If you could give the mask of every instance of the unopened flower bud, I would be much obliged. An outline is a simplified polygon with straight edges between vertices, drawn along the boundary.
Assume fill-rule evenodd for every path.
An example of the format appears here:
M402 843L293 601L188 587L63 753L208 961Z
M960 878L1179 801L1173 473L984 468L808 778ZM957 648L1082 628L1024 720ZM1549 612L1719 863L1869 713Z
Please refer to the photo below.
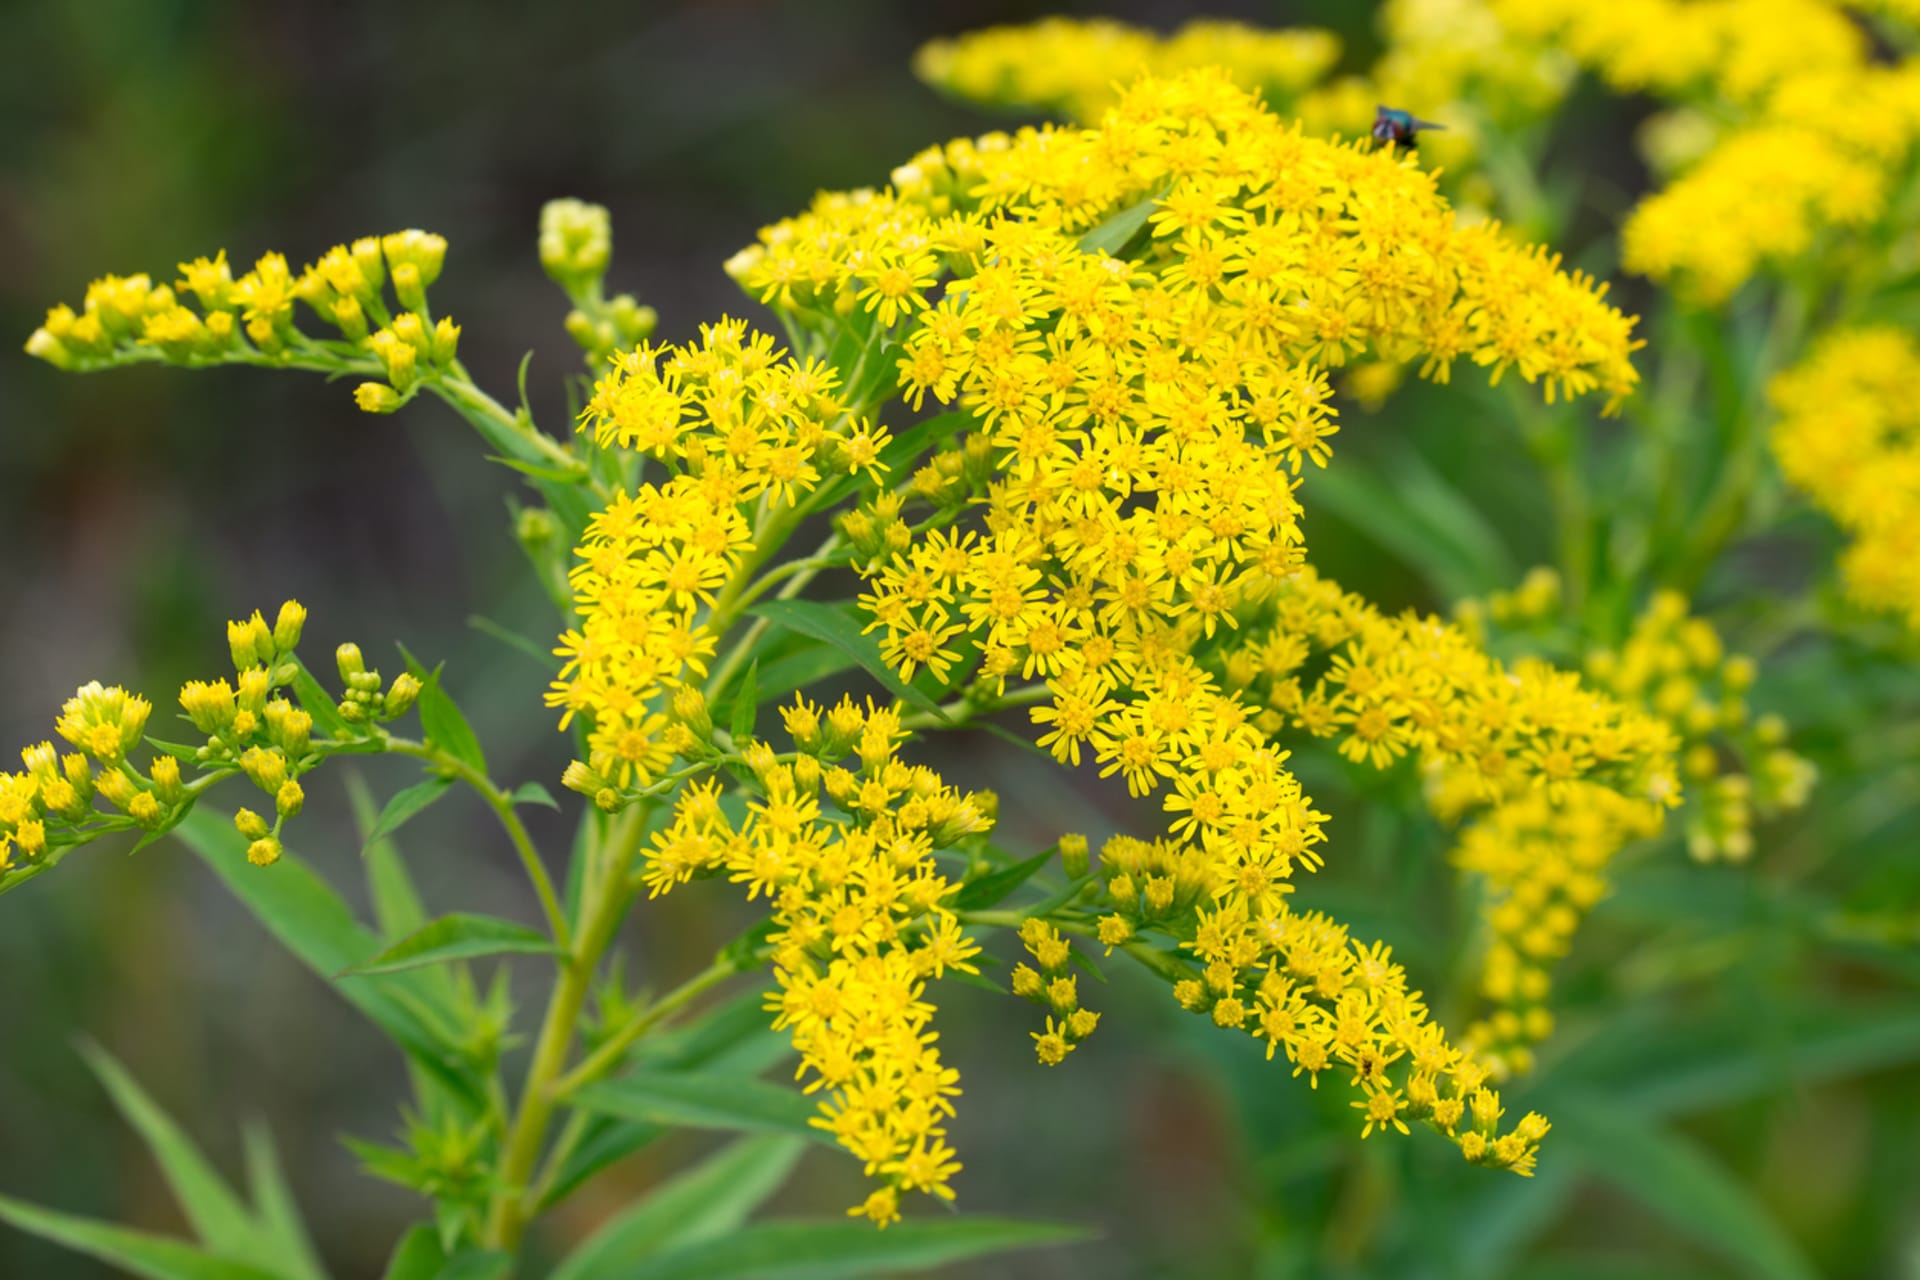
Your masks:
M364 412L376 414L393 413L401 407L404 399L387 384L369 381L359 384L354 391L354 397L357 407Z
M162 755L154 760L149 770L149 776L161 801L170 806L178 804L184 796L179 760L170 755Z
M248 861L255 866L264 867L269 866L278 861L282 852L282 846L278 839L269 835L253 840L247 851Z
M610 214L605 207L571 199L549 201L540 212L539 255L544 271L570 294L577 294L604 275L610 264L612 249Z
M290 818L298 815L304 804L304 792L299 782L289 778L275 791L275 805L277 814L283 818Z
M392 719L402 715L413 706L423 687L418 678L409 673L402 673L395 677L385 695L383 709L385 718Z
M235 827L243 837L251 841L259 840L267 835L270 829L268 824L262 816L250 809L240 808L234 816Z
M1063 869L1070 878L1077 879L1087 874L1090 864L1089 843L1086 835L1070 833L1061 836L1059 840L1059 851Z
M283 603L278 613L272 631L273 644L278 654L287 654L294 650L298 645L307 616L307 610L295 600L289 600Z
M349 642L341 645L336 649L336 658L337 668L343 682L349 682L355 676L364 672L365 668L361 652L356 644Z

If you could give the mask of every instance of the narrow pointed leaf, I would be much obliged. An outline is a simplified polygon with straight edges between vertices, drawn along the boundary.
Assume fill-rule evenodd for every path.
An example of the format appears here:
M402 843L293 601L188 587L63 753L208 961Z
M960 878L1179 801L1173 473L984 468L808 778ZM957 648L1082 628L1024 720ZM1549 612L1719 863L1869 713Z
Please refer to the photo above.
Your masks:
M1748 1275L1769 1280L1812 1280L1817 1274L1793 1240L1737 1180L1695 1144L1616 1107L1589 1100L1561 1099L1553 1104L1555 1146L1677 1230L1714 1249Z
M801 600L774 600L751 606L749 612L767 619L774 624L824 642L852 658L892 693L919 708L940 716L939 706L923 693L906 684L882 657L878 642L870 635L862 633L861 626L850 613L848 607Z
M348 770L345 783L354 824L361 834L369 890L379 931L386 939L397 939L417 931L430 919L398 847L391 839L373 837L373 825L378 817L370 791L357 771Z
M737 748L752 735L758 710L758 663L756 659L749 666L734 697L729 726L731 736Z
M144 1280L283 1280L274 1273L241 1261L212 1254L181 1241L53 1211L0 1196L0 1219L20 1230L94 1258Z
M441 674L437 669L426 681L418 702L422 727L428 740L481 773L486 773L485 758L478 739L464 715L441 686Z
M275 1269L293 1280L325 1280L326 1276L285 1178L284 1170L269 1131L261 1124L249 1124L244 1132L249 1191L259 1226L277 1262Z
M966 883L953 900L952 907L957 910L978 910L993 906L1015 891L1046 865L1054 856L1054 850L1049 850Z
M449 961L507 954L556 954L558 949L549 937L528 926L484 915L457 913L441 917L370 959L345 971L345 975L372 975L396 972Z
M273 867L260 868L247 863L246 841L232 826L231 818L215 814L202 805L176 828L175 834L204 861L272 934L319 976L328 980L379 951L381 941L357 922L343 901L289 849ZM334 988L378 1026L469 1111L477 1111L486 1101L481 1084L462 1066L453 1045L424 1015L431 1013L448 1029L455 1025L453 1010L440 1006L434 984L419 974L395 974L340 984Z
M148 1146L196 1236L211 1251L260 1263L259 1237L246 1206L179 1127L116 1060L99 1046L83 1042L81 1049L90 1068L112 1098L116 1107Z
M504 1280L511 1274L514 1260L511 1255L499 1251L468 1248L454 1254L436 1274L433 1280Z
M337 704L303 662L296 661L296 672L291 686L298 704L313 718L314 724L331 737L338 737L347 727L347 723L340 713Z
M517 788L511 793L510 802L515 805L539 805L559 810L559 803L548 789L538 781L528 781Z
M1117 257L1146 224L1158 203L1157 197L1148 197L1113 215L1083 235L1078 244L1079 250L1084 253L1103 253Z
M550 652L549 648L525 635L487 617L478 614L468 617L467 622L471 628L495 639L528 657L549 674L557 672L560 666L560 660Z
M588 1087L569 1097L570 1104L582 1109L664 1126L785 1133L832 1145L832 1136L809 1122L817 1113L811 1100L797 1091L758 1080L723 1076L639 1072Z
M688 1246L643 1262L625 1271L623 1280L852 1280L856 1277L901 1274L1013 1250L1066 1244L1086 1238L1087 1232L1070 1226L987 1218L956 1218L947 1220L908 1220L879 1231L869 1223L844 1220L791 1220L760 1222L720 1238Z
M446 1254L440 1243L437 1229L431 1224L422 1223L411 1228L396 1245L383 1274L383 1280L435 1280L446 1263Z
M805 1147L798 1138L779 1135L767 1135L739 1140L697 1166L660 1186L601 1226L552 1273L548 1280L618 1280L635 1263L650 1256L726 1234L740 1226L760 1203L783 1183Z
M365 839L363 851L374 842L392 834L413 817L446 795L453 785L453 779L442 777L431 777L395 794L382 809Z

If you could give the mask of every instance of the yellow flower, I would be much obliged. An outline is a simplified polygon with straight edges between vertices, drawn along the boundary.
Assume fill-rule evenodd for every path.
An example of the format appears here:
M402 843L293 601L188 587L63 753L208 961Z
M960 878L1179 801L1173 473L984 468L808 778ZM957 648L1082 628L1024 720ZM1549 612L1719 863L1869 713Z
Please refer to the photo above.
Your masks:
M1836 330L1821 339L1801 364L1778 377L1769 390L1781 418L1773 432L1773 449L1788 480L1804 491L1853 538L1840 563L1850 593L1865 607L1901 615L1910 628L1920 629L1920 416L1916 415L1911 389L1920 373L1920 344L1901 329L1872 327Z

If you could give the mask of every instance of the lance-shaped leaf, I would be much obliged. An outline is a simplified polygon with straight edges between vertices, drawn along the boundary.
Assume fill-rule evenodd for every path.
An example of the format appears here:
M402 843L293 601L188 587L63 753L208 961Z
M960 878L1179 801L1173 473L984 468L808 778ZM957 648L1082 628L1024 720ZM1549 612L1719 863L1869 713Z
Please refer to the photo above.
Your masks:
M907 1220L880 1231L865 1222L791 1220L756 1223L721 1238L688 1246L645 1261L623 1272L625 1280L848 1280L858 1277L901 1274L1011 1250L1061 1245L1085 1238L1087 1233L1071 1226L990 1218L959 1218L944 1220Z
M343 976L386 974L454 960L472 959L507 954L558 954L558 948L550 938L536 930L514 922L477 914L455 913L440 918L364 962L346 970Z
M259 868L246 861L247 842L226 819L200 806L174 832L203 859L267 929L312 970L327 980L363 961L380 949L380 939L358 923L344 902L289 849L273 867ZM410 1058L472 1112L485 1105L484 1089L461 1061L455 1037L457 1014L440 1000L436 985L419 973L362 977L335 988L388 1034Z
M81 1048L87 1062L120 1111L149 1147L196 1237L213 1253L263 1266L272 1266L276 1252L255 1222L252 1213L190 1139L112 1056L95 1044L83 1043Z
M925 694L909 686L883 658L878 641L864 633L847 607L802 600L773 600L753 605L748 611L765 618L777 626L817 639L845 654L866 670L889 691L913 705L944 719L937 704Z
M656 1189L603 1224L553 1272L549 1280L616 1280L641 1259L731 1233L783 1183L805 1147L798 1138L770 1134L740 1140Z
M674 1127L785 1133L832 1145L831 1134L809 1122L817 1114L811 1100L797 1091L755 1079L728 1076L637 1072L585 1088L569 1097L570 1104L587 1111L617 1116L625 1119Z
M453 779L435 776L402 790L394 795L380 812L363 842L363 852L375 842L393 833L414 816L446 795L453 785Z
M20 1230L94 1258L145 1280L285 1280L281 1275L246 1262L204 1251L185 1242L49 1210L0 1196L0 1219Z

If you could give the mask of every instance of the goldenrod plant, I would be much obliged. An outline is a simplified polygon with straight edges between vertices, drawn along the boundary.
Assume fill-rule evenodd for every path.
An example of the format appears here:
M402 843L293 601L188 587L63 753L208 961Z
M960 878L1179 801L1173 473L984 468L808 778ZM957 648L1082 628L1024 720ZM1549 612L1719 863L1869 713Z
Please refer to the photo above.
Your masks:
M27 339L26 352L61 370L244 364L349 378L359 411L394 414L426 392L463 418L531 496L512 529L558 613L544 720L575 752L559 778L501 779L452 694L458 672L348 644L309 662L298 602L228 623L225 666L181 687L176 720L126 688L85 683L0 786L0 894L100 841L182 844L202 857L269 930L392 1038L416 1069L399 1143L354 1142L369 1171L427 1197L432 1218L395 1247L389 1278L515 1275L542 1216L616 1159L675 1126L741 1133L737 1142L610 1218L553 1276L865 1275L1072 1240L1074 1228L968 1212L964 1082L942 1040L941 994L964 980L1036 1006L1007 1020L1042 1069L1072 1070L1130 1002L1081 982L1131 968L1204 1029L1267 1062L1272 1087L1332 1098L1349 1143L1408 1134L1500 1180L1556 1167L1555 1045L1613 1032L1588 989L1564 1018L1557 979L1625 876L1694 864L1719 884L1767 872L1777 819L1816 800L1820 774L1769 694L1770 661L1814 633L1903 671L1920 611L1920 427L1900 394L1920 351L1885 303L1909 263L1920 99L1899 17L1808 0L1640 0L1623 6L1388 0L1378 66L1340 73L1332 34L1198 21L1167 37L1107 20L1052 19L936 41L915 69L954 97L1063 118L928 147L869 188L823 193L725 263L752 319L685 319L686 341L654 343L655 311L605 289L613 238L607 210L569 199L545 207L537 247L590 373L563 434L476 383L428 291L457 258L438 234L407 230L337 245L297 271L276 251L237 275L224 250L162 275L103 276ZM0 1218L145 1275L319 1276L322 1269L261 1148L251 1205L223 1184L110 1058L94 1065L156 1147L200 1239L190 1246L0 1199ZM1664 184L1582 263L1620 264L1656 316L1649 329L1561 254L1574 206L1545 142L1582 69L1669 104L1645 135ZM1495 424L1537 469L1552 546L1509 549L1473 493L1416 466L1383 483L1343 459L1342 401L1364 458L1401 451L1391 408L1418 393ZM1350 856L1342 833L1378 807L1421 827L1465 904L1444 951L1314 898L1315 873ZM485 804L525 874L530 921L422 910L389 838L458 788ZM359 755L407 756L424 774L370 816L380 927L366 928L297 853L310 773ZM1118 831L1003 840L1000 798L941 771L931 741L983 729L1114 792ZM693 880L729 881L763 915L710 963L656 993L626 986L619 929L678 909ZM1847 535L1838 591L1785 585L1728 567L1784 517L1798 490ZM750 1219L812 1138L866 1177L846 1220ZM1408 560L1449 617L1340 586L1339 538L1355 529ZM1796 1275L1790 1244L1719 1202L1708 1243ZM740 1004L756 1005L784 1070L724 1061ZM579 812L570 848L541 849L518 814L528 804ZM544 1012L518 1019L502 976L510 962L546 975ZM1608 1100L1597 1086L1570 1105L1577 1133ZM1369 127L1403 108L1418 132Z

